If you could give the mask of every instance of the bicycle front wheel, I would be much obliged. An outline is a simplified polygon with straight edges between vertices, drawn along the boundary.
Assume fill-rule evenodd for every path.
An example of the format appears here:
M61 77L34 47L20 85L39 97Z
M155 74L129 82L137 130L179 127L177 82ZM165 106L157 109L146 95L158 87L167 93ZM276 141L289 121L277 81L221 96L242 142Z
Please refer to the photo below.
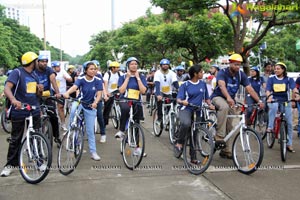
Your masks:
M135 123L133 125L128 128L126 136L123 138L122 143L122 156L124 163L128 169L133 170L138 167L142 160L144 154L145 148L145 140L143 131L139 124Z
M118 117L116 108L113 106L110 114L111 116L112 123L114 128L117 129L118 129L119 125Z
M40 182L45 179L49 172L52 162L52 153L50 145L48 141L43 134L35 132L31 132L29 138L25 138L21 145L19 152L19 170L21 174L25 181L32 184L36 184ZM27 140L29 140L29 145L27 145Z
M153 114L153 127L154 135L158 137L161 135L163 128L163 123L162 121L158 121L158 114L157 116L158 111L156 108Z
M190 136L189 135L185 141L183 149L183 157L185 165L189 172L195 175L198 175L205 172L208 168L213 158L214 150L214 143L211 135L207 129L201 126L200 125L197 129L192 132Z
M240 133L236 136L234 140L232 149L233 155L233 159L235 166L238 170L239 171L244 174L250 174L256 171L259 167L263 159L263 155L264 153L263 148L263 144L261 138L254 130L248 128L244 129L243 129L242 133Z
M177 129L176 115L175 113L171 113L169 121L169 139L171 144L173 144L175 140L175 133Z
M53 145L53 129L50 121L48 117L47 117L43 119L42 122L42 132L46 137L49 141L49 143L52 149Z
M73 128L65 134L62 140L62 143L59 150L58 155L57 161L58 163L59 172L64 175L68 175L68 174L72 173L77 166L81 158L83 150L84 142L83 134L80 128Z
M272 130L271 132L266 132L266 136L267 146L270 148L272 148L274 144L275 140L275 134Z
M280 144L281 159L284 163L286 161L287 151L287 126L285 121L281 121L280 130L280 140L279 138Z
M253 128L253 129L258 132L257 133L261 136L262 140L266 137L266 132L268 125L268 112L267 114L264 110L260 110L257 114L257 115L254 121Z

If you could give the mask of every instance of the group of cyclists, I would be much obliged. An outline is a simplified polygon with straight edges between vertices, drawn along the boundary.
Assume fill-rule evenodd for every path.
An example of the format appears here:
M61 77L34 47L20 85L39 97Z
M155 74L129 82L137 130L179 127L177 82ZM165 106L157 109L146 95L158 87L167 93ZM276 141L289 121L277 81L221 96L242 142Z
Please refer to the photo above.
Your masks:
M274 118L279 106L271 100L286 101L290 98L290 90L292 90L292 97L296 100L298 92L295 81L287 76L287 67L282 61L275 64L274 73L266 73L261 77L259 67L251 66L249 78L241 69L243 58L238 54L232 54L229 58L229 66L221 69L217 64L213 64L210 69L211 78L204 80L202 66L198 64L191 66L187 73L182 65L175 68L176 73L171 70L171 61L165 58L160 61L160 65L158 69L153 68L147 77L137 71L140 65L139 59L130 56L126 61L125 73L119 72L120 64L116 61L109 63L108 70L103 76L99 70L101 66L97 60L88 61L84 63L82 73L77 77L74 73L74 65L68 68L69 74L60 76L69 84L65 91L61 90L59 86L62 82L57 79L59 63L55 61L51 63L52 67L48 67L48 58L43 55L37 55L32 52L26 52L21 59L21 66L11 72L5 85L4 93L11 103L11 111L12 131L7 156L7 162L0 176L9 176L13 168L19 165L17 161L18 151L22 138L25 120L29 113L21 109L21 102L39 107L33 113L35 128L40 128L40 98L47 91L53 96L67 99L71 97L80 99L83 103L79 105L75 103L72 104L69 122L73 118L76 109L82 110L84 115L90 155L93 160L98 161L102 158L97 154L95 135L95 118L97 117L101 135L100 142L105 144L106 140L105 129L108 124L114 99L114 92L120 92L120 99L134 100L134 120L139 123L144 118L144 114L142 105L143 99L142 95L146 94L146 102L149 102L151 93L155 94L157 110L157 124L162 124L162 106L164 98L176 99L179 109L178 116L180 124L175 134L174 149L175 157L180 158L184 139L190 128L193 110L191 104L201 107L204 102L208 104L209 108L216 111L217 120L216 133L213 140L217 143L223 143L225 137L232 129L232 119L226 117L235 113L236 96L241 84L246 89L246 101L249 105L257 103L262 110L267 103L269 115L267 131L272 131L274 124ZM129 117L129 106L127 102L119 101L121 115L119 131L115 134L115 138L123 138L126 127L126 122ZM288 103L285 109L288 125L288 140L287 151L295 152L292 146L292 107L294 103ZM53 130L54 140L59 146L60 142L59 123L54 103L50 100L48 104L53 106L53 113L50 117ZM229 140L219 154L223 158L232 159L231 141ZM270 99L261 99L261 90ZM199 162L196 157L191 157L191 162L196 164ZM246 116L251 116L252 111L250 107ZM58 106L63 109L63 104ZM64 129L68 130L68 124ZM64 126L65 121L61 120ZM266 65L265 69L270 66Z

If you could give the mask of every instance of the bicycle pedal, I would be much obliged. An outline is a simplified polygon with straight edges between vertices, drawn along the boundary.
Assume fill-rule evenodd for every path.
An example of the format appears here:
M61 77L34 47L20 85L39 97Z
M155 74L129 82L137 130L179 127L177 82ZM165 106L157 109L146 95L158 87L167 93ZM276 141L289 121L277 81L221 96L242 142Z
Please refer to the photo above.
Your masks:
M226 146L226 142L224 141L215 141L215 149L220 150L225 148Z

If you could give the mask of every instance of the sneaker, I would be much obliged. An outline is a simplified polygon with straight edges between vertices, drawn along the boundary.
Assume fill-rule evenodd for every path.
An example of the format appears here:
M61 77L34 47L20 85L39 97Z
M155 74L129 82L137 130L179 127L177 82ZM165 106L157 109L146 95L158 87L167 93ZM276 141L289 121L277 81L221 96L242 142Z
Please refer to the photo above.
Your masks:
M101 143L105 143L106 141L106 135L101 135L100 142Z
M115 134L115 138L123 138L125 134L123 133L125 132L119 131Z
M141 156L142 150L140 147L138 147L134 150L133 155L136 156Z
M92 159L96 161L100 161L101 159L99 155L95 152L94 152L92 153L91 154L91 159Z
M68 130L65 124L63 124L65 123L61 124L61 128L65 131L67 131Z
M9 176L12 172L12 167L8 166L5 166L1 173L1 177L5 177Z
M182 154L183 150L183 148L181 147L177 147L179 146L174 145L174 155L176 158L180 158Z

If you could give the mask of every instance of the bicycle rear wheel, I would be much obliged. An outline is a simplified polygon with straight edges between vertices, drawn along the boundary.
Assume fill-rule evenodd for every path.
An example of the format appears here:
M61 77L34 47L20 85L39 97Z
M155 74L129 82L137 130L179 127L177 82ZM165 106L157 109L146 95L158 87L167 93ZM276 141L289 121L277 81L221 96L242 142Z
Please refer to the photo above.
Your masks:
M272 148L274 144L275 140L275 134L272 130L272 132L266 132L266 136L267 146L270 148Z
M23 142L19 151L19 166L20 166L19 170L21 174L25 181L32 184L36 184L40 182L45 179L49 172L52 162L52 153L50 145L48 141L43 134L35 132L31 132L29 138L25 138ZM28 139L30 148L28 148L27 141ZM32 157L29 157L31 153Z
M119 125L119 121L118 121L116 108L113 106L111 111L110 114L113 126L115 129L118 129Z
M185 165L185 166L189 172L195 175L198 175L205 172L208 168L212 160L214 152L214 143L211 135L207 129L201 126L199 126L185 141L183 149L183 157Z
M41 128L43 134L44 134L49 141L49 143L52 149L53 145L53 129L50 121L48 117L47 117L43 119L42 120L42 128L41 126L42 130Z
M171 113L169 121L169 139L171 144L174 144L175 138L175 133L177 129L177 124L176 120L177 121L176 115L173 111L173 113Z
M155 109L153 115L153 127L154 135L158 137L161 135L163 128L163 123L161 120L159 124L158 120L158 116L157 113L158 111L159 110Z
M61 174L66 175L72 173L77 166L81 158L83 150L84 142L83 134L80 128L73 128L65 134L62 140L62 143L59 150L57 159L59 171Z
M1 123L2 127L5 132L10 134L11 132L12 127L11 120L7 119L6 112L5 108L1 113Z
M259 167L263 159L263 155L264 153L263 148L263 144L261 138L254 130L247 128L243 129L242 133L240 133L235 137L232 148L234 165L238 170L239 171L244 174L250 174L256 171Z
M135 123L133 125L128 128L127 133L125 137L122 141L122 157L125 165L128 169L133 170L138 167L142 160L144 154L145 148L145 140L143 131L139 124ZM130 142L128 136L130 134L131 136Z
M266 132L268 125L268 112L267 114L264 110L260 110L257 114L257 116L255 118L253 126L253 129L261 136L262 140L266 137Z
M280 130L280 140L279 138L280 144L281 159L284 163L286 161L287 151L287 126L285 121L281 121Z

